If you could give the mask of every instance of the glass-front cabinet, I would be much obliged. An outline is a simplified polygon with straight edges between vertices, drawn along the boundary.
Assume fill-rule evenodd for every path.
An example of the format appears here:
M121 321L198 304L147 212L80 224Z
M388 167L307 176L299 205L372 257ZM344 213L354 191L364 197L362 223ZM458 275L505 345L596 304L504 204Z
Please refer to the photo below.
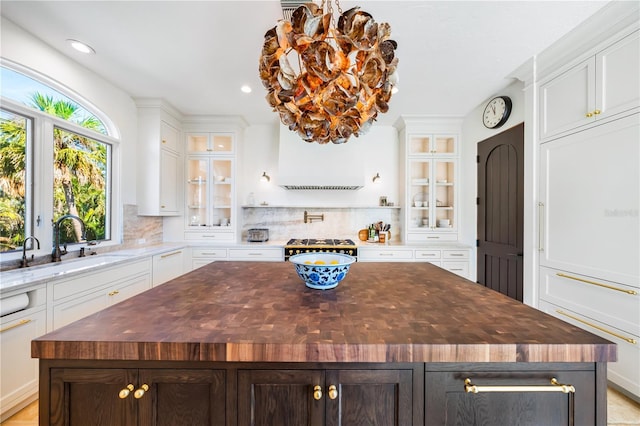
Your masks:
M404 230L404 240L409 243L452 241L458 241L458 199L459 133L461 122L456 119L422 117L403 117L396 125L400 131L400 138L403 144L403 153L405 158L404 175L406 188L405 193L403 226Z
M411 135L408 141L409 146L408 153L410 156L417 155L444 155L449 156L456 155L457 149L457 139L455 135Z
M409 195L411 196L409 209L410 213L410 220L407 225L408 231L429 231L448 232L454 229L455 224L456 186L456 159L409 159Z
M233 134L217 133L199 133L197 134L187 134L186 209L186 239L230 241L234 239L236 214L235 210L235 139Z

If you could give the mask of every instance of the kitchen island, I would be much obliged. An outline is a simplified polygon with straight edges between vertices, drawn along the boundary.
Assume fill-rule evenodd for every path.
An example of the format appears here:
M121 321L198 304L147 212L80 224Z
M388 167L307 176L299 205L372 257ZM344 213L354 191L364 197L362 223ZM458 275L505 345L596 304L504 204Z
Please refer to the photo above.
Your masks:
M427 263L356 263L336 289L323 291L306 288L289 262L215 262L32 341L32 356L40 359L40 424L209 424L213 425L308 424L395 424L399 425L450 424L606 424L606 363L617 360L615 344Z

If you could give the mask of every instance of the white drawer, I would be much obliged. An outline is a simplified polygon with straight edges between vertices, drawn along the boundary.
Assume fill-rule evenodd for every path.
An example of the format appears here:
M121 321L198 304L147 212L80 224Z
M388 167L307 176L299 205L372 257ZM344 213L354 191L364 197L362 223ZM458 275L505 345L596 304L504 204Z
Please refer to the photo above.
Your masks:
M416 249L415 252L415 259L418 261L425 261L440 260L441 258L441 250L432 250Z
M636 335L640 335L640 291L636 288L604 280L566 272L544 267L541 267L539 289L541 299L580 313L585 316Z
M384 249L360 248L358 255L358 261L413 261L413 250L409 249Z
M467 250L443 250L442 255L444 260L445 259L461 259L468 260L469 258L469 251Z
M185 232L185 240L192 241L226 241L224 242L234 241L235 237L233 232L217 232L213 231L209 232L199 231L201 232Z
M252 260L275 261L284 261L284 253L282 248L272 247L274 248L245 248L229 249L229 256L230 260Z
M468 262L442 261L442 268L465 278L468 278L469 272L469 266Z
M629 391L635 395L640 397L640 336L634 335L599 322L590 318L585 317L580 314L544 301L540 301L539 305L539 309L566 322L588 331L617 344L617 348L618 358L617 362L612 362L608 363L607 379Z
M227 257L227 248L192 248L192 258L214 258L219 259Z
M139 275L151 273L151 259L147 258L137 262L105 268L97 271L84 274L65 280L57 281L53 283L53 300L59 300L69 296L77 296L110 283L117 282Z
M407 242L412 243L423 242L446 241L457 241L458 239L457 233L407 233Z

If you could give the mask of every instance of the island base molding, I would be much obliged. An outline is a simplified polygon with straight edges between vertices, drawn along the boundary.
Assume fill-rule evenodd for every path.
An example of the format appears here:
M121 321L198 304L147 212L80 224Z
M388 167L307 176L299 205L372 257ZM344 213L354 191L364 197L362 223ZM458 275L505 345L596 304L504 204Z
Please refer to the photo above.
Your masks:
M366 424L371 425L540 425L606 425L606 363L288 363L284 362L246 363L179 361L56 360L40 359L40 425L209 425L229 426L289 424L324 425ZM548 391L552 379L569 391ZM465 381L476 386L477 393L471 392Z

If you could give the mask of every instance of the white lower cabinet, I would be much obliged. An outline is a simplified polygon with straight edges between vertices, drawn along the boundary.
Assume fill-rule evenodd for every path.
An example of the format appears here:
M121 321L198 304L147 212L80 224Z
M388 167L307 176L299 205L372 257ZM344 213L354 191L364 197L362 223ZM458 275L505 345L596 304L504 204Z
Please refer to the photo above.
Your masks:
M617 344L618 361L607 363L607 379L636 396L640 395L640 336L625 331L576 312L564 307L541 300L539 304L539 309L566 322L570 323Z
M192 264L191 266L192 270L199 268L215 261L227 260L227 248L215 248L197 247L193 247L192 250Z
M360 247L358 254L358 261L365 262L373 261L384 262L402 262L413 261L413 249L408 249L385 247L380 248L364 247Z
M228 250L229 254L229 260L237 260L244 261L248 260L253 261L283 261L284 257L284 249L281 247L257 247L255 248L231 248Z
M151 259L147 258L136 262L105 268L97 272L82 274L72 278L51 282L52 298L52 322L49 330L54 330L98 311L134 295L143 292L151 287Z
M358 256L358 262L428 262L465 278L469 278L469 264L471 248L459 245L443 247L443 245L415 248L408 246L399 247L397 246L363 246L359 247Z
M154 255L152 261L153 265L152 276L152 283L153 287L160 285L183 274L185 270L184 266L186 253L185 254L186 249L182 248L162 254Z
M40 288L26 291L29 297L29 306L25 309L2 317L0 321L0 363L1 369L0 392L0 421L3 421L37 398L38 386L38 361L31 358L31 340L36 338L46 333L46 288L42 285Z

